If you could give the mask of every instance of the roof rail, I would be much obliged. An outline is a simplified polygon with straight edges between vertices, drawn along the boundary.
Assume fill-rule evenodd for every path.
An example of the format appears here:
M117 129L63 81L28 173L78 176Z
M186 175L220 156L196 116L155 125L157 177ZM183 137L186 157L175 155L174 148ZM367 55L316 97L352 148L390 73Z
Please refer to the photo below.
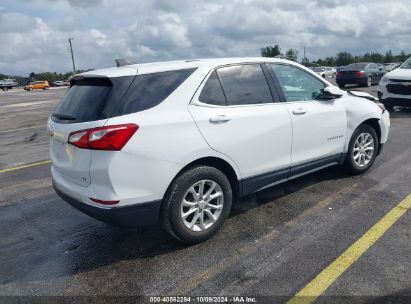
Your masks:
M118 67L129 65L133 64L132 62L126 59L115 59L116 65Z

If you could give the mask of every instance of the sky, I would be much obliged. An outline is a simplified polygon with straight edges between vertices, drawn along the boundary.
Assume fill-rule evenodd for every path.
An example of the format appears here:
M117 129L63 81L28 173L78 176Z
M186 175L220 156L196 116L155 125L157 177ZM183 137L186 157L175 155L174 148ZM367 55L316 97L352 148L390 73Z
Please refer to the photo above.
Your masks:
M77 69L91 69L114 66L114 58L127 58L136 63L182 59L245 56L260 56L260 48L270 45L279 44L283 51L290 48L297 49L301 58L305 45L307 57L311 60L334 55L340 51L349 51L355 54L377 51L384 52L390 49L396 54L403 50L407 53L411 53L411 0L229 0L225 1L207 0L118 0L114 1L102 0L0 0L0 73L26 76L31 72L53 71L66 72L72 69L71 57L68 48L68 38L73 38L74 55Z

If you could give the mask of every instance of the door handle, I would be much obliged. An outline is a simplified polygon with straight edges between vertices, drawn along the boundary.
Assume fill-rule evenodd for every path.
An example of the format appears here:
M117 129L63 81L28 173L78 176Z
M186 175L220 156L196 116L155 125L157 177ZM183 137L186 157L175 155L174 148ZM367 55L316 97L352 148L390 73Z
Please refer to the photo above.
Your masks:
M208 120L212 123L224 123L230 121L230 118L226 117L228 116L222 115L217 115L219 116L212 117Z
M292 111L293 114L296 115L301 115L306 114L307 111L301 108L299 108L297 109Z

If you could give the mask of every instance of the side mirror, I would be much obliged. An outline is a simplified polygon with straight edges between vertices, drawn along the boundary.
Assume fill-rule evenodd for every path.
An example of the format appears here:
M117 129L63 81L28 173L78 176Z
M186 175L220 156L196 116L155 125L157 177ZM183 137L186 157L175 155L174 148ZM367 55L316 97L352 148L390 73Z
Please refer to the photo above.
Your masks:
M322 94L321 99L326 100L331 100L339 98L343 96L344 95L344 91L334 86L328 86L322 90Z

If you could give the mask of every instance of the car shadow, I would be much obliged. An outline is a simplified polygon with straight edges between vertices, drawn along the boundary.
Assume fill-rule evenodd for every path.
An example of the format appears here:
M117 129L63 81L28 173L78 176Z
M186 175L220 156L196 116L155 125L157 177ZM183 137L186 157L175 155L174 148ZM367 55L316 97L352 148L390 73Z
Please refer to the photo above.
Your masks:
M228 238L232 242L247 242L249 237L254 238L255 234L239 229L245 223L239 218L242 214L268 204L274 208L284 208L280 199L326 180L353 178L344 174L336 165L311 174L264 190L241 199L234 204L230 216L232 227L225 227L221 233L209 241L193 246L187 246L165 233L161 227L157 226L134 228L113 227L93 219L79 212L61 200L54 194L49 194L52 205L44 205L44 209L38 210L43 219L23 229L30 235L24 243L30 255L13 255L3 257L10 262L0 267L1 284L38 281L49 281L116 265L128 261L143 269L150 268L151 263L160 263L158 257L163 256L174 257L196 255L206 250L216 252L223 250L227 245L224 240ZM291 214L287 214L288 219L280 217L273 218L269 225L280 226L298 216L316 202L314 201L309 204L298 204ZM266 222L250 226L250 230L266 228Z
M190 246L184 245L167 234L158 226L131 228L112 227L100 223L88 232L88 237L82 239L77 250L81 250L82 256L80 260L77 254L69 254L66 265L70 268L66 270L70 274L86 272L94 269L111 265L126 260L139 260L165 255L171 252L175 252L185 250L205 250L208 245L213 246L220 246L222 245L211 240L211 244L207 242L194 246L194 249ZM299 191L305 188L326 180L352 178L351 176L346 175L337 167L331 167L309 175L303 178L293 180L280 185L274 186L249 196L245 197L234 203L231 211L230 218L234 218L244 213L269 203L276 204L277 200L288 195ZM296 217L301 213L305 211L310 206L303 206L295 216ZM279 221L278 225L283 224Z

